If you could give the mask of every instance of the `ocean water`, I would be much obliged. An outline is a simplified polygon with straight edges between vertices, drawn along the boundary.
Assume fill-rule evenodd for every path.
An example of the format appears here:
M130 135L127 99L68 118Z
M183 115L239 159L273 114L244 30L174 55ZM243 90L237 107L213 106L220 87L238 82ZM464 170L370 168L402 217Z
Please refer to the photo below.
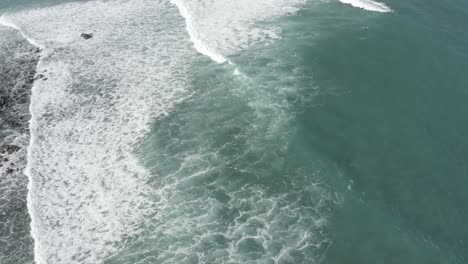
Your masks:
M445 1L421 0L375 2L368 0L204 0L0 1L0 72L1 82L0 127L0 263L146 263L327 263L331 264L398 263L468 263L467 153L466 131L468 68L468 3L460 0ZM92 39L81 39L81 33L93 33Z

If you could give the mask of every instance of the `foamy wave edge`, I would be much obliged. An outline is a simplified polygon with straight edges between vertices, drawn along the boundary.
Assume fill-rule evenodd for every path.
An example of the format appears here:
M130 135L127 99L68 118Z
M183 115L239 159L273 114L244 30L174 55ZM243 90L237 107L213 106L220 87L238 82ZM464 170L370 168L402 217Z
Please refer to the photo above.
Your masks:
M46 263L46 260L42 259L38 259L40 254L36 254L39 252L38 244L35 243L36 239L36 233L34 228L35 224L34 210L32 204L32 193L31 191L32 187L31 166L30 168L31 153L30 149L31 149L34 142L35 138L34 134L32 133L34 126L34 112L32 111L31 104L32 100L30 101L29 110L31 117L29 121L30 141L27 150L27 162L26 167L24 173L28 179L28 185L27 206L31 221L30 226L31 230L30 233L32 238L34 242L34 250L33 254L35 263ZM39 43L25 34L23 30L5 17L6 13L0 17L0 25L6 27L12 28L20 32L21 35L31 44L43 50L44 46L39 44ZM31 88L31 100L35 93L35 83ZM41 57L36 66L36 70L41 63Z
M186 7L181 0L171 0L170 2L178 8L179 12L186 22L186 29L189 35L190 39L193 43L196 50L202 54L208 56L214 61L218 63L223 63L227 61L225 57L215 51L212 50L201 41L196 30L189 12Z
M389 7L383 3L377 2L370 0L338 0L343 3L351 5L355 7L361 8L369 11L380 12L384 13L393 12L393 10Z
M38 42L26 35L22 29L16 25L11 21L4 16L8 14L9 13L6 13L1 16L0 17L0 25L7 27L12 28L20 32L21 35L31 44L35 46L41 48L39 49L44 49L44 45L38 43Z

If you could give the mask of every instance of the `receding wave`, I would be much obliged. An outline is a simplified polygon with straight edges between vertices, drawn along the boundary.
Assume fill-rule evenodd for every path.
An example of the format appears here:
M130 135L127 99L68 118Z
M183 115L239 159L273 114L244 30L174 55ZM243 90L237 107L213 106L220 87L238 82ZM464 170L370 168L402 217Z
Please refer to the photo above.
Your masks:
M378 2L370 0L340 0L340 2L347 4L349 4L356 7L371 11L380 12L392 12L392 9L383 3Z
M188 31L196 49L201 53L208 56L215 61L219 63L226 61L226 57L256 44L265 43L270 43L280 37L280 29L273 27L259 27L256 23L277 17L282 15L293 14L303 5L310 1L306 0L264 0L258 1L240 0L236 1L224 0L171 0L179 9L181 14L185 17Z

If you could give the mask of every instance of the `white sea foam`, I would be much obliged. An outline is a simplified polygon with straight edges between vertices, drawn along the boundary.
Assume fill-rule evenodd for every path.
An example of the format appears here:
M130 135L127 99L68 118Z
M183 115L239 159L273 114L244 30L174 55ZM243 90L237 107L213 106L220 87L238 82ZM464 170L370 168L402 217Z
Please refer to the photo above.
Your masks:
M32 138L30 143L27 173L30 177L29 194L29 204L32 220L32 231L35 242L35 256L37 264L50 263L102 263L108 255L115 252L117 243L127 236L135 234L143 217L152 211L153 207L148 195L151 191L146 184L148 173L139 163L134 154L134 145L147 133L154 118L168 113L176 103L188 96L186 89L189 79L187 74L190 60L195 54L185 30L185 22L175 7L166 1L135 0L123 1L94 1L68 4L10 14L1 18L2 23L20 30L32 43L44 48L38 70L48 80L40 79L35 83L30 107L32 118L30 125ZM84 32L95 34L92 39L84 40L79 35Z
M185 18L186 22L186 28L190 36L191 41L194 43L194 47L201 53L209 57L218 63L224 63L227 59L207 44L203 43L202 37L195 27L194 23L194 19L190 11L186 7L182 1L178 0L171 0L171 2L177 6L179 10L181 15Z
M177 7L186 20L186 26L196 49L201 53L208 56L215 61L219 63L225 62L227 56L232 55L241 50L260 43L270 43L276 39L280 38L280 29L270 26L260 26L258 22L266 21L275 17L295 13L301 5L305 4L309 0L263 0L259 1L243 0L231 1L233 0L171 0Z
M188 182L179 182L164 190L166 199L162 200L158 216L148 228L146 235L144 239L148 244L139 248L139 252L126 252L136 257L137 263L286 263L292 258L290 254L301 254L307 263L316 263L316 251L330 243L328 239L320 233L326 223L325 219L320 213L329 197L322 195L322 191L319 186L304 186L302 191L276 195L267 194L262 186L244 186L236 191L227 192L221 188L211 191L215 184L210 185L211 190L206 190L207 186L199 184L209 177L209 171L203 171L184 180ZM218 201L213 193L222 193L226 201ZM117 263L131 263L125 257ZM308 207L309 203L314 203L315 207ZM153 256L147 259L142 256Z
M26 35L24 33L18 26L5 17L5 14L4 13L1 17L0 15L0 25L18 30L27 41L33 45L39 47L39 48L43 48L43 46L38 43L33 39L32 39Z
M378 12L392 12L392 9L383 3L378 2L370 0L340 0L340 2L347 4L349 4L355 7L361 8L366 10Z

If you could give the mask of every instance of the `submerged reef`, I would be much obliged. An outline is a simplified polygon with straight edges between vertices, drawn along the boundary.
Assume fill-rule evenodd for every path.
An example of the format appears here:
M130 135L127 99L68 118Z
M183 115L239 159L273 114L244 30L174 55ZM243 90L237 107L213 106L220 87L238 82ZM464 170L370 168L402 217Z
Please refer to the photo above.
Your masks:
M0 42L0 91L0 212L0 263L33 263L33 240L30 234L30 219L27 207L27 188L28 180L24 172L27 162L27 148L29 144L29 126L30 114L29 109L31 89L36 79L36 67L40 57L41 50L33 46L16 33L17 32L1 31L12 36Z

